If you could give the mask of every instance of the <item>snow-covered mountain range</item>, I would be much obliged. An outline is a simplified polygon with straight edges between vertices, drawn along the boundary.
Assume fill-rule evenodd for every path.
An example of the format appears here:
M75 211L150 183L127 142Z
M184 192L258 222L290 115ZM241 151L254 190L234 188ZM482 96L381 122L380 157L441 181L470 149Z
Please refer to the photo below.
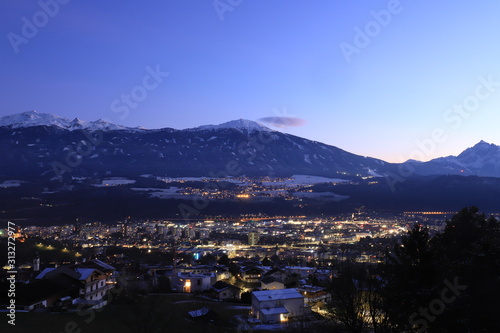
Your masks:
M41 113L34 110L17 114L5 116L0 119L0 127L23 128L38 126L54 126L72 131L84 129L91 131L103 130L107 131L116 130L141 131L147 129L140 127L128 127L115 124L102 119L95 121L86 121L76 118L72 120L55 115L46 113ZM198 127L187 129L192 131L205 130L236 129L243 133L247 133L255 131L273 131L260 123L243 119L239 119L216 125L203 125Z
M189 130L211 130L232 129L236 129L243 133L250 133L254 131L260 131L271 132L272 130L265 126L257 122L252 121L243 119L238 119L240 120L235 120L226 122L218 125L205 125L196 127Z
M437 158L426 162L407 161L417 174L425 175L440 174L447 174L462 175L466 176L471 175L490 177L500 177L500 146L482 141L481 141L472 147L466 149L457 156L450 156Z
M72 131L73 130L79 130L84 129L92 131L101 130L140 130L140 128L131 128L111 123L101 119L94 121L87 122L76 118L72 120L51 114L37 112L33 110L17 114L5 116L0 119L0 127L20 128L24 128L38 126L54 126Z
M143 174L154 174L164 176L208 176L212 175L253 176L287 176L297 174L336 177L349 177L383 175L391 168L391 164L377 159L355 155L336 147L272 130L256 122L242 119L231 121L218 125L209 125L183 130L168 128L150 130L129 128L102 121L86 122L79 120L72 121L57 116L30 111L0 119L0 153L5 152L6 158L0 160L0 170L16 179L28 174L32 177L54 177L54 163L68 174L71 168L71 176L97 176L101 175L132 176ZM97 145L90 135L101 136ZM77 156L78 149L86 151ZM77 162L71 158L80 158Z
M0 162L0 178L15 179L25 176L54 178L54 163L73 176L133 176L143 174L155 174L165 176L199 176L228 175L231 168L234 176L252 175L257 176L286 176L298 174L333 177L382 177L388 175L398 175L400 165L373 158L356 155L336 147L272 130L259 123L242 119L230 121L219 125L208 125L182 130L167 128L150 130L142 128L132 128L118 125L102 120L88 122L78 119L70 120L54 115L30 111L0 118L0 152L4 157ZM500 146L482 141L457 156L449 156L425 162L407 161L416 175L468 175L500 177ZM88 138L98 132L101 137L98 142ZM82 150L84 153L73 154ZM81 161L71 160L76 157Z

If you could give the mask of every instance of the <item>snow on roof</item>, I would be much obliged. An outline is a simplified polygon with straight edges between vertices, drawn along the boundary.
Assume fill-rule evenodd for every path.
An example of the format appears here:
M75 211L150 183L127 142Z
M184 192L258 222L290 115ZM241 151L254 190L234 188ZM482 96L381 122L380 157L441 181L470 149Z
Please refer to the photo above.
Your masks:
M286 266L285 269L290 270L298 270L303 271L316 270L316 268L312 267L293 266Z
M46 268L34 279L43 279L46 275L48 273L56 269L57 268Z
M274 267L276 268L273 268L266 272L264 275L270 275L274 273L280 272L281 273L286 273L286 271L278 267Z
M303 298L303 295L299 293L296 289L291 288L289 289L270 290L264 291L255 291L251 293L256 297L258 301L281 300L299 298Z
M206 307L204 307L202 308L197 310L191 311L188 312L191 317L199 317L205 315L209 313L210 309Z
M256 266L246 266L248 267L243 267L241 268L241 272L247 273L248 272L257 270L261 273L265 271L264 270L262 267Z
M79 280L84 280L88 278L95 270L96 269L90 268L76 268L75 271L77 271L80 275Z
M240 289L239 287L232 285L223 281L218 281L214 284L213 284L211 288L215 291L218 292L222 291L226 289L231 288Z
M281 314L288 313L288 311L286 308L282 307L277 307L273 308L265 308L260 310L264 315L268 315Z
M93 262L105 269L110 270L115 270L115 267L114 267L110 265L105 263L98 259L93 259L92 262Z
M308 285L304 285L298 288L299 291L311 292L315 292L322 291L325 289L323 287Z
M215 277L215 273L208 272L204 273L183 272L182 272L178 272L177 275L180 278L206 278Z

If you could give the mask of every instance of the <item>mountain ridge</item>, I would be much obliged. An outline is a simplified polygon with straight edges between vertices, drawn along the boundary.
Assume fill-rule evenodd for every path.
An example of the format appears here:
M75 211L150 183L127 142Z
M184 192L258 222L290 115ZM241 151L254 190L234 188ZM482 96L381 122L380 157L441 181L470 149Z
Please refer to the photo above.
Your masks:
M71 120L70 119L47 113L40 113L34 110L31 110L17 114L4 116L5 117L0 118L0 127L22 128L23 127L48 126L55 126L63 129L72 130L80 130L84 129L89 130L142 130L138 127L133 128L114 124L102 119L94 121L85 121L78 118Z
M104 142L92 147L93 152L85 160L97 159L102 163L87 162L89 169L84 173L91 174L94 167L96 174L111 172L105 168L121 164L124 170L134 173L127 164L134 165L144 173L150 173L139 161L157 170L164 170L163 174L172 174L189 177L188 171L198 176L208 176L207 172L225 170L224 161L235 161L240 167L245 166L243 174L263 176L273 174L277 175L306 174L321 176L383 177L398 172L398 166L410 165L416 175L448 174L453 175L472 175L492 177L500 177L500 146L482 141L466 149L460 155L441 157L425 162L409 160L401 164L391 163L375 158L357 155L337 147L273 130L257 122L243 119L233 120L217 125L206 125L185 129L162 128L158 129L131 128L100 120L87 122L77 118L70 120L56 115L29 111L0 118L0 127L6 134L1 137L4 155L12 155L12 150L20 150L19 160L9 161L19 170L27 170L42 165L47 169L47 158L59 162L67 160L67 151L78 149L78 141L85 142L77 130L85 130L91 132L102 131ZM19 130L23 130L22 140L13 140ZM52 129L64 130L60 133L53 133ZM259 143L257 139L268 141ZM57 136L59 142L53 142ZM13 173L19 177L23 174ZM44 143L39 143L43 137ZM50 129L42 130L37 127Z
M151 173L163 176L167 175L184 176L209 176L213 174L227 174L228 164L234 164L239 175L257 176L307 174L319 176L341 176L350 177L384 175L392 164L378 159L356 155L336 147L272 130L256 122L241 119L217 125L208 125L182 130L167 128L162 129L130 131L108 125L76 128L75 124L80 125L84 122L77 119L71 122L60 117L30 112L13 117L0 119L0 153L8 157L0 162L0 167L5 177L21 177L26 173L32 177L45 176L55 163L65 170L71 170L74 176L99 176L108 175L125 176ZM101 137L98 144L91 139L92 135ZM74 129L89 129L88 134ZM100 134L92 133L98 130L102 130Z
M473 175L487 177L500 177L500 146L492 143L488 143L482 140L470 148L469 147L456 156L452 155L438 158L425 162L406 161L404 164L410 164L416 173L423 175L441 174L462 175Z
M228 121L217 125L203 125L191 128L182 129L164 128L149 129L142 127L129 127L112 123L103 119L99 119L95 121L87 121L77 118L72 120L49 113L41 113L34 110L16 114L4 116L0 118L0 127L8 127L15 128L41 126L55 126L63 129L72 130L79 130L83 129L92 130L138 130L151 131L165 129L169 129L181 131L186 130L194 131L199 130L208 130L227 129L231 128L249 132L256 131L274 131L258 122L240 118L240 119Z

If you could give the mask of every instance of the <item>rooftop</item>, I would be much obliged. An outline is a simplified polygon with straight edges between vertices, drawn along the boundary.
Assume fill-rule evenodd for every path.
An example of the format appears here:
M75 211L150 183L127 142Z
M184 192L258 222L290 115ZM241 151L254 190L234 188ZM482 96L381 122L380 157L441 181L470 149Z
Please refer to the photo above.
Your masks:
M296 289L292 288L288 289L271 290L261 291L255 291L251 293L256 297L258 301L279 300L291 299L300 298L304 298L302 294L299 293Z

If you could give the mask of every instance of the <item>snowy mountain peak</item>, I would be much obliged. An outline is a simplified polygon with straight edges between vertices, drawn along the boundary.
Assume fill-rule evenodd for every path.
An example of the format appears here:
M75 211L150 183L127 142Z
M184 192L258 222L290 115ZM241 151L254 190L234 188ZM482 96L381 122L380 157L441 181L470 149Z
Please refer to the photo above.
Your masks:
M456 160L461 164L473 169L486 168L493 168L495 169L500 168L500 146L490 143L481 140L481 141L472 147L468 148L456 157Z
M78 118L76 118L70 122L70 128L73 129L78 129L83 128L86 122Z
M72 120L55 115L46 113L41 113L33 110L17 114L5 116L0 119L0 127L22 128L38 126L55 126L63 129L72 130L79 130L84 129L92 131L101 130L117 130L140 131L146 130L145 128L139 127L132 128L114 124L105 120L101 119L89 122L76 118ZM216 125L205 125L187 130L206 130L229 129L236 129L243 133L250 133L254 131L274 131L257 122L243 119L239 119Z
M85 129L93 131L96 130L141 130L137 128L134 129L114 124L101 119L91 122L84 121L78 118L71 120L51 114L38 112L33 110L17 114L5 116L0 119L0 127L22 128L38 126L55 126L63 129L72 130L76 130Z
M257 122L249 120L243 119L237 119L239 120L234 120L217 125L207 125L196 127L191 130L207 130L230 129L236 129L242 132L247 133L255 131L273 131L265 126Z
M481 140L481 141L472 147L471 149L485 149L493 147L499 147L494 144L486 142L483 140Z
M17 114L5 116L0 119L0 126L10 126L13 128L25 127L40 126L49 126L68 127L69 120L52 114L40 113L33 110Z
M486 141L481 140L481 141L472 147L468 148L456 157L461 158L470 158L474 156L479 156L483 157L487 155L498 154L500 153L500 146L498 146L494 144L485 142Z
M89 122L85 125L86 130L87 129L94 130L118 130L123 129L132 130L131 128L126 127L119 125L114 124L102 119L98 119L97 121ZM136 129L138 128L134 129L133 130L138 130Z

